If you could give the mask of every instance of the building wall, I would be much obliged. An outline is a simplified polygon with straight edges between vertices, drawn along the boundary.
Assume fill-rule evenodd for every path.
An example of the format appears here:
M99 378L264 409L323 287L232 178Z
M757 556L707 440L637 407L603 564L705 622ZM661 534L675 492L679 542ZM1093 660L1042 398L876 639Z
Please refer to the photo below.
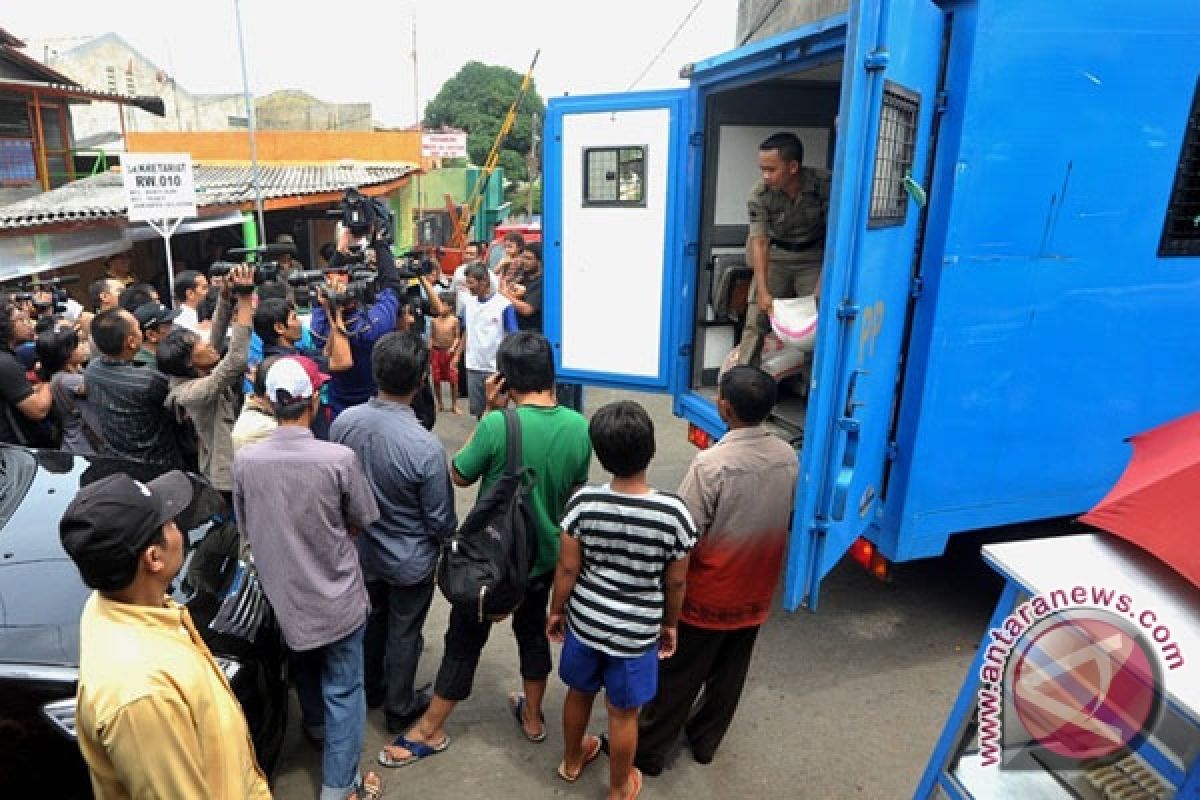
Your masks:
M848 0L739 0L737 27L737 44L740 45L760 40L834 14L845 12L848 8Z
M420 163L420 134L415 131L366 132L358 131L276 131L258 130L255 137L258 160L262 162L302 162L307 163L348 159L366 162L391 162ZM188 152L195 160L247 162L250 158L250 145L247 130L181 133L173 132L144 132L127 134L127 148L128 152Z
M126 130L130 132L178 130L224 130L230 128L229 117L245 117L243 97L239 94L195 95L178 86L168 74L115 35L106 35L79 47L52 55L48 64L86 87L135 95L156 95L164 100L166 114L161 118L138 109L117 107L109 104L94 103L72 107L76 140L84 140L106 133L119 133L121 129L120 115L124 113Z
M124 112L126 132L134 133L169 131L211 131L246 130L248 121L242 93L216 94L192 94L179 85L166 71L143 56L117 34L109 33L70 49L46 50L48 65L68 75L83 86L135 95L156 95L164 100L166 115L160 118L137 109L123 109L97 103L73 107L75 138L81 140L121 133L120 114ZM256 121L260 129L289 130L372 130L372 112L370 103L328 104L300 91L277 92L255 100Z

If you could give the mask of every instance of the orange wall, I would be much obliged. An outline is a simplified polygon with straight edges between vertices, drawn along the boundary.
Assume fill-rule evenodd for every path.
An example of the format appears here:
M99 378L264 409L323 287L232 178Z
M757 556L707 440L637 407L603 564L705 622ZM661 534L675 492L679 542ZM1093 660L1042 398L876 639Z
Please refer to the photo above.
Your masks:
M349 159L363 161L420 163L420 134L415 131L358 132L322 131L312 132L294 131L257 131L257 159L269 162L307 162ZM223 131L219 132L127 132L126 145L129 152L142 153L190 153L194 159L208 161L248 161L250 157L249 137L245 131Z

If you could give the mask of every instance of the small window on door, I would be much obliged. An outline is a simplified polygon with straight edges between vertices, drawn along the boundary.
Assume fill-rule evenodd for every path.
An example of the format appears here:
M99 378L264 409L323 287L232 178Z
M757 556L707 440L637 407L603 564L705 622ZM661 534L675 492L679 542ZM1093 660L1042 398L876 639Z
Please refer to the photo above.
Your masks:
M1158 252L1159 257L1178 256L1200 256L1200 82L1198 82L1187 121L1181 151Z
M642 207L646 206L645 185L646 146L621 146L619 147L589 148L584 150L584 190L583 203L584 207Z
M914 159L919 105L919 96L895 84L886 83L884 91L875 157L869 220L868 227L881 227L904 224L909 206L905 179L910 177Z

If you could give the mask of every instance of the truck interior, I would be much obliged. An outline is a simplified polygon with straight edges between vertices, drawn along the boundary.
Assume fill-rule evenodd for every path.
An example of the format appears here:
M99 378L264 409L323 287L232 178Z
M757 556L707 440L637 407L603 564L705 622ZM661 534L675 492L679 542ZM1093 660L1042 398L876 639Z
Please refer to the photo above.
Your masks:
M745 248L747 235L746 202L751 187L760 180L757 163L758 145L771 134L782 131L795 133L804 145L804 166L831 169L843 62L838 59L791 74L708 94L705 102L704 173L697 300L691 385L701 395L715 399L718 377L724 365L733 362L732 350L740 340L745 321L752 279ZM806 410L807 370L792 364L797 358L774 359L783 370L769 369L779 379L780 399L772 421L783 436L798 443L802 440Z

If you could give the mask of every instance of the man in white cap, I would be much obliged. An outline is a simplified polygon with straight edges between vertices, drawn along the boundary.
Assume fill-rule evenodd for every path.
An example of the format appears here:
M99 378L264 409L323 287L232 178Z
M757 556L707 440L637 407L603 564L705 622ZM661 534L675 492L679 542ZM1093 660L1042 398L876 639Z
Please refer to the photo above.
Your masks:
M262 441L239 449L233 464L233 500L237 518L248 540L262 584L294 656L295 675L304 731L312 740L323 742L321 800L376 797L380 784L378 776L358 772L366 719L363 645L369 601L353 536L379 519L375 495L354 452L343 445L316 439L310 428L320 404L319 387L328 376L313 374L297 358L283 357L270 366L265 379L266 394L279 426Z
M76 720L79 746L90 772L93 791L98 800L136 797L185 798L271 798L268 784L256 761L253 746L241 707L187 612L166 594L182 566L187 542L174 521L192 503L192 484L182 472L171 471L145 485L120 472L82 487L63 515L59 525L62 544L88 586L96 590L87 601L80 622L80 661Z

